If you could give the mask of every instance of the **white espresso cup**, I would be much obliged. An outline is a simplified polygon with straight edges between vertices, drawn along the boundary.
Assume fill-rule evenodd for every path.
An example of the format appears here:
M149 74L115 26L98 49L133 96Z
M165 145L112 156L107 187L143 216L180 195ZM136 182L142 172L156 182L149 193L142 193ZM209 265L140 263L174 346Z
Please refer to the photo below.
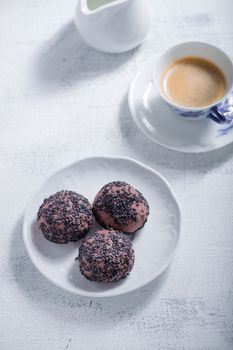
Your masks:
M172 110L180 116L188 120L200 120L205 118L209 118L218 123L225 123L227 120L222 107L225 100L227 105L227 98L233 87L233 63L227 54L217 47L207 43L199 42L185 42L172 47L157 56L154 64L153 77L153 83L156 89L165 102L169 105ZM161 75L167 66L183 58L192 56L199 57L210 61L220 68L226 78L227 86L226 93L221 99L216 101L212 104L197 108L179 105L167 98L161 88Z

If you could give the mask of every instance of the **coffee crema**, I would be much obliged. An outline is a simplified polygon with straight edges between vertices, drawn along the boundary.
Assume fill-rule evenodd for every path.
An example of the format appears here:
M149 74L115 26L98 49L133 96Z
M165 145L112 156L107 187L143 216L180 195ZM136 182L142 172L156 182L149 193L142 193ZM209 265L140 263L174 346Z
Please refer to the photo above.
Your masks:
M161 89L164 95L172 102L181 106L198 108L210 105L223 98L227 91L227 82L224 74L219 67L209 60L199 57L189 56L191 57L185 57L174 62L168 65L163 72L160 79Z

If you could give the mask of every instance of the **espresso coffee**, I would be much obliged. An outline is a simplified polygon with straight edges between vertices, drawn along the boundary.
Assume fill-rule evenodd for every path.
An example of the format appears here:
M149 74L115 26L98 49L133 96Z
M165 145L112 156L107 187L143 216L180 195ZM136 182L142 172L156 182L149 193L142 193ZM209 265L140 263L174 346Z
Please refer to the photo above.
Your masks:
M227 91L227 81L221 69L212 62L206 59L199 57L186 57L169 64L161 75L161 89L168 100L181 106L188 107L193 107L195 108L207 106L214 103L223 97Z

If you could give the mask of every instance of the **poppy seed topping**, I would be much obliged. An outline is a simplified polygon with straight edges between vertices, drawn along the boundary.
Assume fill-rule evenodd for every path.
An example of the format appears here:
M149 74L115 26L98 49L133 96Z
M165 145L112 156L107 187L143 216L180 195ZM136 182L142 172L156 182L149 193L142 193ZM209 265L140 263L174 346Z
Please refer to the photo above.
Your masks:
M140 192L132 186L124 182L116 181L107 184L102 188L96 196L93 205L93 211L97 221L106 228L112 228L127 233L132 233L143 227L147 220L149 213L149 206L146 200Z
M82 242L79 250L79 254L76 260L78 260L81 273L89 280L101 283L117 282L118 281L126 278L132 270L134 263L134 251L131 240L121 232L110 230L100 230L93 234L86 236Z
M93 215L91 206L87 199L80 194L72 191L63 190L52 195L44 200L38 211L37 218L40 229L47 240L59 244L65 244L69 242L76 241L82 238L86 235L93 223Z

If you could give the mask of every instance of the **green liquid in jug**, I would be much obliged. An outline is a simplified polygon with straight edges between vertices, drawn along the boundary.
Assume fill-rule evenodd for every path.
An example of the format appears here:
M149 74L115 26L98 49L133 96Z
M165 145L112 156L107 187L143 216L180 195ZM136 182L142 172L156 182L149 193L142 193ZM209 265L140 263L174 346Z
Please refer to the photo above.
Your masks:
M87 0L87 5L89 10L95 10L102 6L106 5L114 1L117 1L115 0Z

